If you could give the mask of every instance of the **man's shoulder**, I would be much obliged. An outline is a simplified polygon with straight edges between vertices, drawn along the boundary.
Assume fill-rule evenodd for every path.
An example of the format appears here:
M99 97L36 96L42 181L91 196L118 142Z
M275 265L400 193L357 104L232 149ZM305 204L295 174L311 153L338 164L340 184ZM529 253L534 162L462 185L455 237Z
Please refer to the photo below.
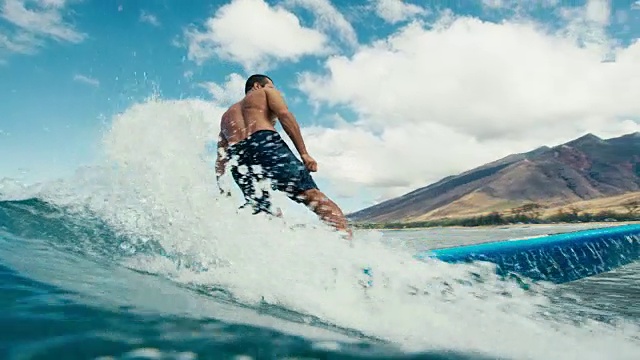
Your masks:
M242 100L239 101L228 106L229 107L225 110L225 114L226 114L233 111L238 109L241 105L242 104Z
M265 95L270 95L272 94L281 95L281 93L279 89L275 88L270 88L266 87L260 90L263 90Z
M241 100L237 103L239 107L244 107L263 106L267 99L266 92L262 89L257 89L248 94Z

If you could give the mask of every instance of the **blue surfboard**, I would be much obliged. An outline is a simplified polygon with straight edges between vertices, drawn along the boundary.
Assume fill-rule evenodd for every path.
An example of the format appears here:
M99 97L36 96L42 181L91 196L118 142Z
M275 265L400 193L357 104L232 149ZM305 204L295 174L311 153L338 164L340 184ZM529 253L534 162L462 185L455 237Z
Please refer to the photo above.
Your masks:
M436 259L450 263L482 261L496 264L496 270L499 275L505 276L517 274L532 280L548 281L554 283L564 283L603 273L631 263L640 259L640 224L631 224L541 236L523 239L514 239L470 245L435 249L422 252L415 255L419 260Z

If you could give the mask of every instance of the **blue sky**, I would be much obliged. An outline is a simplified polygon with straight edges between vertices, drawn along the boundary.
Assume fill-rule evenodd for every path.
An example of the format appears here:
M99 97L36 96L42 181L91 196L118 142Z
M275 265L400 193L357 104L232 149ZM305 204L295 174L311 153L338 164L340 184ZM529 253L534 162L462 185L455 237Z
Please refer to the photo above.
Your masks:
M375 1L282 0L185 1L0 0L0 178L14 178L30 183L68 175L81 165L93 162L101 153L100 137L109 129L113 116L155 94L162 99L202 99L222 107L241 95L244 78L252 72L267 72L285 94L303 129L312 155L320 162L318 181L350 210L399 194L516 151L525 151L544 144L551 145L591 132L606 137L638 130L640 114L640 44L640 1L573 1L533 0L525 4L510 0L428 1L379 0Z

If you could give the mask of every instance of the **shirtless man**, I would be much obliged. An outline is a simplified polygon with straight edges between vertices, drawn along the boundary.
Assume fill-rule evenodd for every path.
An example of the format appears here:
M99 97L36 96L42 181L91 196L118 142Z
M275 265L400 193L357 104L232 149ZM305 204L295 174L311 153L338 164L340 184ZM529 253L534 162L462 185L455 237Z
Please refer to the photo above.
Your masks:
M321 220L340 231L345 231L349 240L352 236L352 232L343 213L339 207L319 190L310 173L317 171L318 166L316 162L308 153L303 140L298 123L270 78L264 75L256 74L249 77L245 85L245 97L227 110L221 118L221 129L218 140L218 156L216 162L216 173L218 178L224 174L227 162L231 159L235 160L231 167L232 176L241 189L248 204L253 206L254 214L261 212L272 213L268 192L263 190L259 196L254 182L266 179L271 181L272 189L285 192L289 198L298 203L304 204L317 214ZM279 120L284 130L291 139L302 160L297 159L275 128L276 117ZM253 168L258 165L258 169Z

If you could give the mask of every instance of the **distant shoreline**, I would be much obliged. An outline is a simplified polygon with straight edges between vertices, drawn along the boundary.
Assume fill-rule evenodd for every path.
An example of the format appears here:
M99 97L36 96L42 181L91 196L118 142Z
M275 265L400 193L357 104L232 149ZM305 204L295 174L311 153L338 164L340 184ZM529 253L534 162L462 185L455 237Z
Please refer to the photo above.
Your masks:
M383 229L387 230L402 229L444 227L473 227L522 226L568 224L578 224L613 225L640 221L640 203L634 202L625 213L608 210L580 210L573 207L569 213L561 210L543 217L541 206L534 203L515 208L506 213L502 213L495 211L474 216L442 218L418 221L414 220L377 222L353 221L352 226L359 229Z
M457 225L444 225L422 226L388 227L378 224L374 226L367 227L362 224L354 226L359 230L383 230L388 231L427 230L436 228L459 229L466 229L479 228L483 229L500 228L530 228L554 226L559 227L580 226L609 227L633 224L640 224L640 220L632 220L628 221L607 222L603 221L567 223L535 223L513 224L493 224L469 226Z

